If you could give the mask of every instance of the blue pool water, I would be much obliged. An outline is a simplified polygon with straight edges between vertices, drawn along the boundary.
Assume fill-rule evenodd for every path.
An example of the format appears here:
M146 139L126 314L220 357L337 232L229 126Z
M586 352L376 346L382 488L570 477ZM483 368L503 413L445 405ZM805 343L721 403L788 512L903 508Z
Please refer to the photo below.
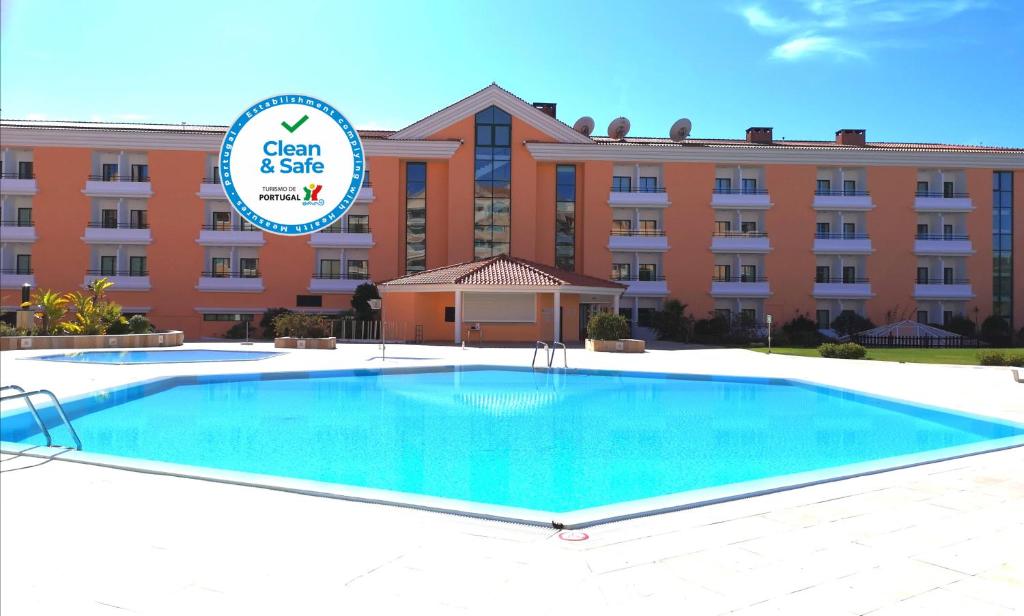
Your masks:
M116 351L89 351L40 356L31 359L50 361L109 364L142 364L165 363L180 363L214 361L234 361L259 360L281 354L277 352L218 350L191 349L193 350L168 350L160 351L138 350Z
M1024 428L804 384L750 379L689 378L613 373L551 373L484 368L392 374L346 372L331 377L297 378L266 375L187 377L78 400L70 405L85 451L399 491L554 512L578 509L933 450L1023 434ZM30 421L0 421L1 440L42 444Z

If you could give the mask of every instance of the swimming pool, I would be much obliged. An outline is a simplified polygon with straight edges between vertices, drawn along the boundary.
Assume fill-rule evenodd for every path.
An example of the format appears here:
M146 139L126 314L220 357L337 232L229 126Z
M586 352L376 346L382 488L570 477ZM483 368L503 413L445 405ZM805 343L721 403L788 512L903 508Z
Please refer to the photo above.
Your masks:
M178 377L79 398L66 405L84 444L84 452L110 464L345 497L406 504L539 523L561 520L577 526L640 513L686 506L966 454L1024 444L1024 427L794 381L765 379L587 371L557 373L479 366L475 367ZM0 441L39 446L43 440L26 414L0 416ZM55 442L61 442L61 429L53 430Z
M281 352L224 350L189 349L185 350L164 350L160 351L138 350L106 351L86 351L31 357L26 359L49 361L106 364L137 364L245 361L259 360L282 354Z

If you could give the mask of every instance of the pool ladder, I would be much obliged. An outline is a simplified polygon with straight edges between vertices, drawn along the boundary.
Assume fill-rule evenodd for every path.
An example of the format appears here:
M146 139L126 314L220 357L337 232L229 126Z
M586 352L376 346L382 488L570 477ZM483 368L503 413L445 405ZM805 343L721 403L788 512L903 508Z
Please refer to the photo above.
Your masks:
M545 341L536 341L531 367L535 368L536 359L538 350L544 349L548 368L552 368L558 346L563 349L563 367L567 370L567 348L565 344L561 342L552 342L550 347Z
M0 392L11 390L19 393L0 396L0 402L9 400L24 399L27 406L41 432L44 436L48 447L52 446L52 437L31 399L34 396L42 395L51 399L60 418L74 440L76 450L82 450L82 444L80 439L58 398L49 390L43 389L28 391L17 385L0 386Z

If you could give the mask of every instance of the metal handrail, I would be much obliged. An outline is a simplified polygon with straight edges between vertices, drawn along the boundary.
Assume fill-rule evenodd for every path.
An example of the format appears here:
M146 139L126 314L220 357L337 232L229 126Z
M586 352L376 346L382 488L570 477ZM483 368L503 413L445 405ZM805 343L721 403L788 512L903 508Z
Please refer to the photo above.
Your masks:
M744 231L717 231L713 232L713 237L749 238L764 238L768 236L767 232L763 231Z
M561 342L557 341L553 341L551 347L551 353L549 357L548 363L548 367L551 369L556 352L557 347L561 347L563 350L563 360L564 368L567 369L567 348L565 344Z
M34 405L28 397L25 401L35 421L41 432L45 436L46 442L46 446L52 446L52 438ZM26 393L24 389L16 385L9 385L7 386L0 387L0 391L9 390L14 390L22 394Z
M952 193L929 191L919 191L915 192L915 197L930 198L969 198L969 193L951 192Z
M969 240L969 236L965 234L932 234L922 233L916 235L915 239L919 240L938 241L965 241Z
M546 342L537 340L535 343L535 346L531 367L535 369L535 363L538 350L543 346L545 353L545 359L548 360L548 364L550 367L551 363L549 353L549 348Z
M59 416L74 440L76 445L75 449L81 451L82 447L81 440L72 425L59 400L52 391L45 389L41 389L28 392L23 392L9 396L0 397L0 401L24 398L29 404L30 408L34 408L30 402L30 397L34 395L46 395L53 401L57 412ZM8 386L6 387L13 388L18 386ZM40 421L37 414L36 420Z

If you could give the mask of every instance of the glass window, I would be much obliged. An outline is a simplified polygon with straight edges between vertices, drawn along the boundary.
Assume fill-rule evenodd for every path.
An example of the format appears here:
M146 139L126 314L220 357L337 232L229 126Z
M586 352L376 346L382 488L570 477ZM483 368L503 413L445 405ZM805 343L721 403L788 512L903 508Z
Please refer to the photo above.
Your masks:
M32 226L32 208L17 208L17 214L16 225L20 227L27 227Z
M31 262L31 254L18 254L16 257L16 267L15 274L27 275L32 273Z
M852 195L856 193L857 188L855 180L843 180L843 188L844 194L848 195Z
M993 252L993 313L1004 318L1010 323L1011 329L1016 329L1021 324L1014 324L1013 291L1013 200L1014 194L1013 173L1009 171L993 171L993 238L992 242Z
M816 234L821 237L827 238L830 233L830 222L817 222L816 225Z
M611 278L614 280L629 280L631 272L630 273L631 267L629 263L612 263L612 274Z
M644 281L652 281L657 280L657 268L656 264L639 264L639 280Z
M742 193L756 193L758 188L757 185L757 180L753 178L742 178Z
M929 225L926 223L920 223L916 225L917 233L918 238L925 238L929 233Z
M100 273L104 276L112 276L116 275L116 256L100 256Z
M715 234L728 234L731 230L731 221L715 221Z
M831 191L831 181L827 179L818 179L817 181L816 192L820 194L829 194Z
M943 195L946 199L954 196L954 182L950 181L944 181L943 184Z
M148 228L148 216L146 210L130 210L130 226L134 229L143 229Z
M645 176L639 176L639 190L642 192L655 192L658 190L657 177Z
M718 319L722 319L727 321L731 321L731 310L726 308L715 308L714 311L714 316Z
M953 317L953 312L951 311L943 311L943 325L947 325L952 321Z
M407 162L406 167L406 263L405 267L406 273L422 271L426 269L426 218L427 214L426 197L426 162ZM487 131L488 145L490 142L491 126L478 126L478 134L483 128ZM478 146L482 143L478 137Z
M748 234L757 232L757 221L742 221L741 224L741 232Z
M917 267L917 284L928 284L929 280L929 267Z
M639 229L642 235L655 235L658 233L658 229L657 220L649 219L643 219L639 221L640 225Z
M145 182L149 181L148 168L148 164L133 164L131 167L131 178L133 182Z
M211 273L213 277L226 277L230 276L230 259L223 257L215 257L211 259Z
M954 269L948 267L943 269L943 283L948 285L950 284L954 284L955 280L954 275Z
M757 282L757 265L741 265L741 282Z
M816 321L818 329L826 329L830 328L831 321L830 316L830 311L826 309L820 309L816 311Z
M258 230L254 225L244 218L240 218L239 223L239 231L245 231L252 232Z
M856 268L852 266L845 266L842 268L843 282L847 284L856 283Z
M715 192L722 192L727 193L731 191L731 178L715 178L715 186L714 188Z
M144 256L129 256L129 276L144 276L148 275L147 264L147 258Z
M239 266L240 276L246 278L254 278L259 277L258 268L258 259L249 257L248 258L239 258Z
M220 183L219 170L219 165L214 165L211 170L211 180L215 183Z
M115 163L103 163L101 170L101 176L103 181L116 181L118 178L118 165Z
M349 214L347 217L347 227L349 233L369 233L368 215L359 215Z
M917 313L917 322L927 324L928 322L928 312L925 310L918 310Z
M351 259L346 262L346 276L350 279L368 279L368 262L365 260L357 260Z
M18 161L18 179L32 179L34 176L33 161Z
M751 308L745 308L740 310L740 318L743 323L749 324L756 323L756 310Z
M726 264L724 265L714 265L713 281L727 282L731 280L731 266Z
M637 326L650 327L653 321L653 317L655 312L655 308L645 307L641 307L637 309Z
M231 222L231 217L229 212L222 212L216 211L211 213L212 226L213 230L224 231L230 230Z
M475 174L474 185L475 200L474 213L474 259L486 259L509 251L511 212L511 151L510 146L511 116L497 107L493 106L476 114Z
M628 219L616 219L612 221L612 235L630 235L632 228L632 221Z
M928 181L922 181L917 181L917 186L916 190L919 195L928 195L930 186Z
M341 276L341 261L338 259L321 259L319 265L319 277L329 279L339 279Z
M954 232L954 226L951 224L943 224L943 235L945 239L952 239Z
M117 209L103 209L101 212L101 224L103 228L117 228Z
M557 165L556 170L555 244L555 266L567 270L575 270L576 218L576 165Z
M816 266L815 275L815 282L820 283L826 283L830 282L830 266Z
M855 238L856 234L856 223L851 223L843 222L843 234L844 238L849 239Z
M630 176L613 176L613 183L612 188L613 192L630 192L632 188Z

